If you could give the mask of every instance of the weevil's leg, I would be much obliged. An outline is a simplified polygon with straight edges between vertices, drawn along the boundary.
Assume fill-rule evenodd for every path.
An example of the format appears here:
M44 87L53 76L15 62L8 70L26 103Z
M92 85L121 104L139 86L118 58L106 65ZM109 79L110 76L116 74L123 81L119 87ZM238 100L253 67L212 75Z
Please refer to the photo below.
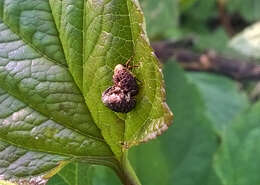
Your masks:
M141 66L139 65L134 65L129 67L133 68L137 68Z
M129 68L129 64L133 58L133 56L131 56L127 61L125 64L126 67Z
M134 65L132 66L131 66L126 67L130 70L134 69L132 68L137 68L141 66L139 65Z

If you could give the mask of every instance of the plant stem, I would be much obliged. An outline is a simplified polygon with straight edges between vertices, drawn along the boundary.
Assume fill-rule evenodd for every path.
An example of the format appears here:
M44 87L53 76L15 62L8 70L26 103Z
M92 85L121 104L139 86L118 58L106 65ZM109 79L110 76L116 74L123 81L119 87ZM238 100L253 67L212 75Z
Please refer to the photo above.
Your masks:
M125 151L122 157L121 163L120 165L120 169L118 170L116 170L116 172L120 178L121 181L123 185L141 185L141 184L132 167L129 161L127 155L128 157L128 153L129 152Z
M97 158L86 158L84 159L80 158L79 162L85 161L86 162L89 164L102 165L109 167L114 170L120 179L123 185L141 185L141 184L132 167L128 159L128 152L129 151L125 150L120 161L118 159L114 158L108 158L101 160L103 159Z

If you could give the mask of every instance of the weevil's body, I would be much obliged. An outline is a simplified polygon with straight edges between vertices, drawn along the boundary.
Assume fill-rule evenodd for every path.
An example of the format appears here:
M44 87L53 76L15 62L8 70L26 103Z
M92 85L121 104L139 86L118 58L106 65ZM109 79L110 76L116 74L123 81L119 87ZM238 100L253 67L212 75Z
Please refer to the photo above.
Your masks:
M102 101L107 107L116 112L120 112L125 113L129 112L135 107L136 103L136 101L134 97L138 94L138 90L139 88L136 79L133 75L128 69L128 68L121 64L119 64L115 67L114 72L113 79L114 85L105 90L102 95Z
M130 111L134 108L136 103L135 99L130 96L130 93L125 94L120 88L113 86L111 88L110 86L107 90L106 89L102 95L102 101L107 107L116 112L119 112L126 113Z
M132 97L138 94L138 85L135 78L131 72L127 69L128 68L122 65L123 64L119 64L115 67L114 72L113 79L115 86L119 87L126 93L130 93Z

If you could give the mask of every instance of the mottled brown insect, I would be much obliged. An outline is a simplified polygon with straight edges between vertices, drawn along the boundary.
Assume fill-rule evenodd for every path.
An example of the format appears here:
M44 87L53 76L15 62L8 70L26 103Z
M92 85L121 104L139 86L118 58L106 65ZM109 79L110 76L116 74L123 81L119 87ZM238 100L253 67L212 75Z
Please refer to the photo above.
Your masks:
M139 88L136 79L133 74L129 71L130 68L126 65L119 64L115 67L114 72L113 79L114 85L105 90L102 94L102 101L107 107L116 112L120 112L125 113L129 112L135 107L136 103L135 97L138 93Z
M138 94L138 85L136 81L136 79L133 75L129 70L128 68L121 64L119 64L115 67L114 72L113 79L114 85L118 87L126 93L130 93L131 96L134 96Z

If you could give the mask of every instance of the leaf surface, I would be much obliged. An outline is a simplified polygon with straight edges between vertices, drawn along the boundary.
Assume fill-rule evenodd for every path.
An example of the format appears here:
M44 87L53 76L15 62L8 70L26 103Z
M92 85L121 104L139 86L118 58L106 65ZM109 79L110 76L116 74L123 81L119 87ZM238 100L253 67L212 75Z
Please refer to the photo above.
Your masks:
M91 159L94 158L105 158L114 156L109 147L104 141L87 108L84 102L84 98L69 71L62 59L62 49L54 22L53 21L49 4L44 1L0 1L1 6L0 37L0 133L0 139L3 143L1 152L2 156L0 159L3 160L12 152L17 152L17 154L13 153L15 160L1 163L1 173L2 178L20 178L45 173L58 165L60 160L69 160L82 157ZM18 12L22 21L18 22L14 12ZM29 160L36 161L30 165L27 164ZM42 27L38 25L39 21L42 25ZM18 161L25 161L24 164ZM26 22L27 18L31 22ZM12 169L16 166L16 170Z
M122 154L122 142L129 147L156 137L167 129L172 119L172 115L164 101L165 99L162 74L157 59L149 45L147 38L143 30L143 15L137 1L127 0L114 0L112 1L87 1L85 4L85 12L89 13L84 22L86 33L83 39L86 44L84 48L83 79L83 92L88 106L95 122L101 130L102 134L118 159ZM133 55L133 65L139 65L133 72L136 77L140 82L140 86L136 108L127 114L118 114L105 107L101 101L101 95L103 91L112 85L112 76L114 67L119 63L123 64Z
M97 164L118 165L115 157L120 161L124 149L156 137L167 129L172 119L172 114L166 104L161 70L143 29L143 14L137 2L131 0L91 1L75 0L48 0L0 0L0 140L2 144L2 160L11 152L18 152L12 161L0 165L0 174L2 179L23 178L47 174L48 178L60 168L61 161L82 161ZM130 56L134 56L133 63L140 65L132 71L140 83L140 91L137 97L137 107L128 114L120 114L113 112L103 105L101 98L102 92L112 84L112 73L116 64L125 62ZM19 166L18 164L22 165L13 172L13 165ZM26 165L16 162L21 160L27 161ZM28 165L30 160L32 166Z
M54 61L61 64L66 65L66 63L63 51L56 28L55 24L53 20L53 16L48 1L34 0L35 1L29 0L0 0L0 10L1 20L12 29L12 31L25 41L24 42L33 48L38 51L39 54L43 55L50 60Z
M50 169L55 168L59 165L59 161L64 160L68 160L71 158L69 157L52 154L46 154L48 153L29 151L22 148L16 147L13 145L8 144L4 142L0 142L0 160L1 158L0 170L1 178L5 178L12 179L15 177L22 178L30 176L38 175L50 170Z

